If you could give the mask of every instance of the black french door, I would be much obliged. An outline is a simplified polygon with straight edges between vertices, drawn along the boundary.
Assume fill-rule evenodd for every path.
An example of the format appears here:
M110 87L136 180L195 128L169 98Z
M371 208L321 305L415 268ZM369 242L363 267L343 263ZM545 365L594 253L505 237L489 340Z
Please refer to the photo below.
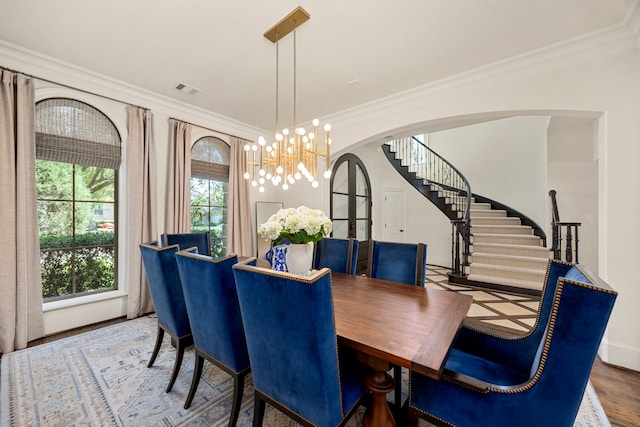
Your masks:
M330 216L333 222L333 229L332 236L338 238L354 238L359 240L358 263L357 274L366 273L369 241L371 237L371 211L372 203L370 182L366 168L360 158L353 154L348 153L341 156L334 165L331 180Z

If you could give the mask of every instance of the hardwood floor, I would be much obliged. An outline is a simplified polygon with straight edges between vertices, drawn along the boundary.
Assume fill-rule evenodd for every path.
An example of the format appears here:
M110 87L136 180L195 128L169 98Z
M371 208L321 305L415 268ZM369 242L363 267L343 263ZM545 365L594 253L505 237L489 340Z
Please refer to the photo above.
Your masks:
M640 372L617 367L603 363L600 359L596 359L592 371L590 378L612 427L635 427L640 426Z

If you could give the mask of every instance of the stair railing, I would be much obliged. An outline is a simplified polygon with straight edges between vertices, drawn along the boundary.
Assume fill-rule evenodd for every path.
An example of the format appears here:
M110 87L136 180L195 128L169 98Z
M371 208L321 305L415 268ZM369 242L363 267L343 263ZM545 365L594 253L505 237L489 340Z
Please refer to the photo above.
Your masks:
M556 191L552 190L548 192L551 199L552 211L552 250L554 259L558 260L562 260L562 251L563 231L564 229L565 253L565 261L569 262L573 262L573 256L575 253L575 264L579 263L579 246L578 227L581 226L581 222L562 222L560 221L556 198Z
M452 226L452 266L453 274L464 275L465 271L464 267L469 265L470 243L471 238L469 218L472 194L468 180L451 164L445 159L414 137L406 137L387 142L391 150L404 166L433 191L440 193L445 197L453 212L453 217L450 217Z

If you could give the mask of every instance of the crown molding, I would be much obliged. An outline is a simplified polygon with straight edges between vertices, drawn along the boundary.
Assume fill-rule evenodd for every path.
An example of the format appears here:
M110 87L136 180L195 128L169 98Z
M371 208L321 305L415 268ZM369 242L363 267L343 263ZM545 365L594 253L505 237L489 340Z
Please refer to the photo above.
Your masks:
M38 78L92 93L108 98L116 99L125 104L140 105L153 111L190 122L201 122L202 126L215 129L221 132L252 140L256 139L267 131L216 113L142 88L60 60L22 47L0 39L0 65L7 68Z
M399 109L405 111L415 104L424 104L426 98L430 104L461 94L489 89L536 76L639 50L640 44L640 2L636 2L629 10L624 21L596 31L537 49L503 60L467 71L421 86L401 92L328 115L320 120L331 122L336 129L365 117L370 121L372 117L380 116Z

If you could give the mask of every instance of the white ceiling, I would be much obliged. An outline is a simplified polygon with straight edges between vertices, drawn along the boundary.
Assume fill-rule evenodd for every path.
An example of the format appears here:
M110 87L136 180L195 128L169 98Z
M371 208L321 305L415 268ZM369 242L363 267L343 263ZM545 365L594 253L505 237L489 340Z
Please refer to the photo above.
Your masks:
M333 113L521 54L622 23L640 0L336 0L260 1L238 0L56 0L0 0L0 39L60 60L267 130L275 129L275 45L263 37L264 32L300 4L312 17L297 30L297 119L301 122ZM280 127L292 125L292 34L280 41ZM174 88L181 81L202 91L192 97Z

